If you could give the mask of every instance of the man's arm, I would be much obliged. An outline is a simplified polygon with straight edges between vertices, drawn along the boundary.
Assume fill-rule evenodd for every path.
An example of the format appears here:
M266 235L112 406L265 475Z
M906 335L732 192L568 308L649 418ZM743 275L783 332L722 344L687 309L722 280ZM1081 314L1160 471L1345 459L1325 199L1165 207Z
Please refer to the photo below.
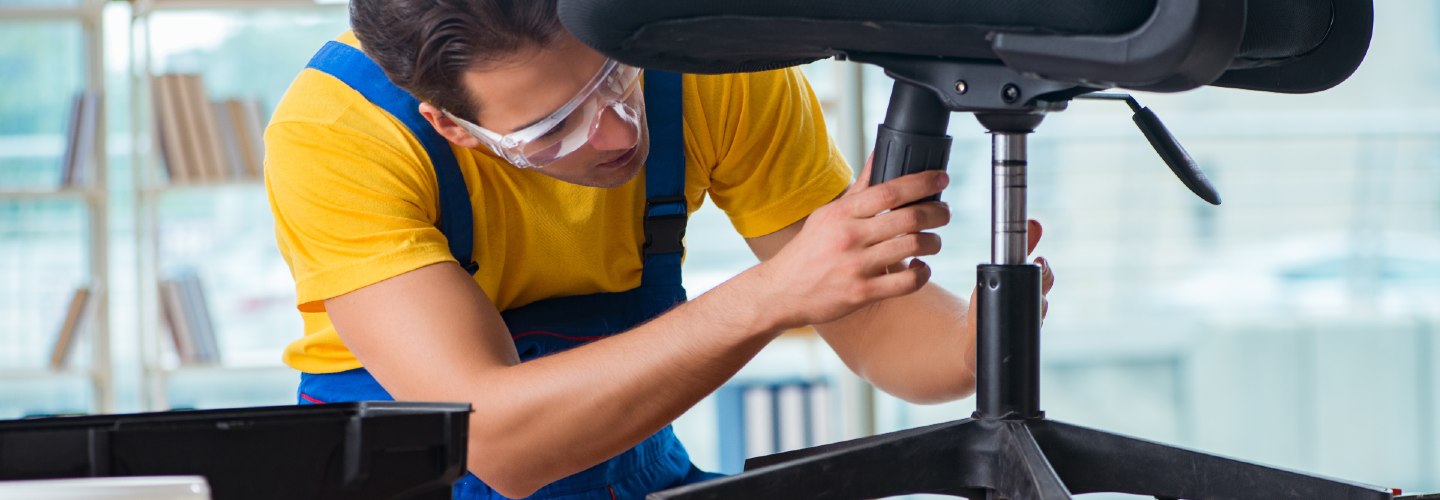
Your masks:
M851 370L886 392L913 403L936 403L958 399L972 394L975 387L975 305L973 288L969 300L963 300L933 283L927 283L915 293L870 304L836 320L813 325L821 336L836 352ZM805 228L808 218L765 236L746 239L757 258L767 261L779 254ZM922 203L887 213L882 217L921 221L918 226L939 227L949 222L949 208L941 203ZM926 233L906 236L896 243L925 246L929 255L939 251L939 236ZM1045 259L1036 258L1042 267L1043 291L1048 293L1055 279ZM870 167L868 162L857 183L841 199L865 191ZM1028 250L1033 251L1041 235L1040 224L1030 221ZM891 270L904 269L897 264Z
M914 403L944 402L967 396L974 391L975 327L967 306L974 301L962 300L934 283L928 283L915 293L869 305L835 321L814 325L815 329L852 371L889 394ZM747 240L757 257L768 261L796 235L806 221L802 221L772 234Z
M929 248L891 243L929 228L917 221L874 217L882 212L940 191L946 179L937 173L892 183L823 207L811 216L812 223L790 239L788 248L701 296L628 332L522 364L498 311L482 290L454 262L427 266L325 301L326 308L344 342L389 393L401 400L463 401L472 403L468 465L475 474L506 497L525 497L544 485L594 465L628 449L663 427L723 383L780 331L803 325L833 321L873 302L914 292L928 280L929 270L921 264L893 274L884 272L885 266L928 252Z

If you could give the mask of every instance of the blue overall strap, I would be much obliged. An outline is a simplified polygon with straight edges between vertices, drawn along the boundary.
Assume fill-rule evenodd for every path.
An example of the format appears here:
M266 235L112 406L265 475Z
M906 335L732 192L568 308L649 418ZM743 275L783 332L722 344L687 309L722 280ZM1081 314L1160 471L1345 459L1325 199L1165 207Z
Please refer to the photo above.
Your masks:
M650 150L646 165L646 202L643 226L645 235L642 286L681 284L681 262L684 250L683 243L688 213L684 192L686 168L684 150L681 75L674 73L646 70L644 87L647 122L650 139Z
M307 66L333 76L364 96L367 100L386 111L406 126L424 148L432 163L435 171L440 202L440 218L435 225L446 236L451 253L467 272L473 275L479 269L473 258L473 217L471 203L462 173L448 141L434 129L418 110L419 100L392 83L377 64L361 51L347 44L330 41L314 56Z

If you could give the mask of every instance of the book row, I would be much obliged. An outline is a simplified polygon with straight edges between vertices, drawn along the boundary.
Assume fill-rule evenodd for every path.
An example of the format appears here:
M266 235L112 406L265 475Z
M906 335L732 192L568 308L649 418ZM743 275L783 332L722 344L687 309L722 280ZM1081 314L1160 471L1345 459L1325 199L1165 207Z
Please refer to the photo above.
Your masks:
M166 172L172 184L211 183L260 178L262 170L264 114L257 99L229 99L213 101L207 97L203 80L200 74L164 74L153 77L152 84L156 136Z

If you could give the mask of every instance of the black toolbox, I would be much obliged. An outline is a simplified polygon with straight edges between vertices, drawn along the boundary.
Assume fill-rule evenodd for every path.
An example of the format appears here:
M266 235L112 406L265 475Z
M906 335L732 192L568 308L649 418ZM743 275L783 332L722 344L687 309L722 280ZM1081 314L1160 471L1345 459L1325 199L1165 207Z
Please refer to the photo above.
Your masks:
M267 499L450 499L452 484L464 475L469 405L461 403L423 403L387 401L69 417L0 421L0 480L110 476L197 475L206 477L214 500Z

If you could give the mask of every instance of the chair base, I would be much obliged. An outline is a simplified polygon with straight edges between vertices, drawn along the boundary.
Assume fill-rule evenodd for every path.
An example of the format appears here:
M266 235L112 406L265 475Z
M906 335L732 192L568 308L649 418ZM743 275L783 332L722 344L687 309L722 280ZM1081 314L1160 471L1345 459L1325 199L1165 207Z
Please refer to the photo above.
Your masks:
M1162 499L1214 499L1393 500L1388 489L1349 483L1203 453L1041 418L1016 420L972 418L747 460L746 473L650 494L649 499L865 499L917 493L952 495L977 500L1060 500L1084 493L1113 492L1153 496Z

